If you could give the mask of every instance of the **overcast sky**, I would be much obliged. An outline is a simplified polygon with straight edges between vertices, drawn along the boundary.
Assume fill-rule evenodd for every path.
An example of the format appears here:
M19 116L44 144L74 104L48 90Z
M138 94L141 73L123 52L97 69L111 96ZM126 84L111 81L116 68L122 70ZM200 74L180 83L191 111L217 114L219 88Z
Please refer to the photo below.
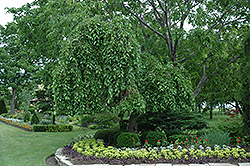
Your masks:
M0 24L2 25L6 25L8 21L9 22L13 21L13 15L11 14L6 14L7 10L4 10L5 7L16 7L16 8L20 7L25 4L28 3L30 3L34 1L35 0L0 0Z

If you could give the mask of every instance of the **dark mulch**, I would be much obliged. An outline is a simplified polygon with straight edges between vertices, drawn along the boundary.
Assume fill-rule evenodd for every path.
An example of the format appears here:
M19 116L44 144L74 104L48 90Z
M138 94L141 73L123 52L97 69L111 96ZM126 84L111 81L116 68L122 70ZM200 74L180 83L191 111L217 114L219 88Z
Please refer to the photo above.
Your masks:
M100 164L121 165L142 164L151 164L162 163L183 164L187 164L194 163L198 164L211 163L230 163L236 165L240 162L250 162L250 159L236 159L232 156L229 158L220 158L214 157L208 158L210 157L204 157L186 160L184 159L177 160L179 159L173 160L168 160L164 158L158 160L158 159L151 160L147 159L137 159L133 158L127 159L120 159L102 158L98 158L94 156L87 157L83 155L78 153L74 150L72 149L73 145L73 142L72 144L64 146L63 150L63 154L67 156L72 163L76 165L89 164ZM244 148L248 153L250 149L248 144L247 146L244 146ZM232 147L233 147L237 145L232 145Z
M26 131L31 132L32 132L32 130L26 129L12 124L10 124L6 122L0 120L0 122L4 123L4 124L12 126Z

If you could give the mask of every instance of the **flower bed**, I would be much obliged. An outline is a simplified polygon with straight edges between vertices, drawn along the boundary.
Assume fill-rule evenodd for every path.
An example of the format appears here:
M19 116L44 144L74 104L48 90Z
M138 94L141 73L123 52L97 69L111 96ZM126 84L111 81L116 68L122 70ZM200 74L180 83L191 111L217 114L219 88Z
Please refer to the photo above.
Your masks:
M123 164L121 165L144 163L181 163L185 164L192 163L197 163L220 162L229 162L233 163L244 162L250 162L250 152L245 150L238 146L233 148L226 146L221 147L217 145L213 147L207 147L200 145L197 149L193 148L184 148L179 145L175 149L173 143L166 147L142 148L118 148L111 146L104 146L102 141L95 142L97 141L94 139L86 139L77 143L66 146L63 149L63 154L70 158L71 162L74 164Z
M4 123L12 125L18 127L27 131L32 131L33 129L33 125L31 125L22 121L22 120L10 118L6 118L0 115L0 121L4 122Z

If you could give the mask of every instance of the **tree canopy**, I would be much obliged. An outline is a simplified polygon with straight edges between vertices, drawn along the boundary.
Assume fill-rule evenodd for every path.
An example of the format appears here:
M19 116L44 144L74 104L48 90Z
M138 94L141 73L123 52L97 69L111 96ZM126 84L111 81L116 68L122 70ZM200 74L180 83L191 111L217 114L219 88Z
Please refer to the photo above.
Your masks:
M7 24L5 29L2 25L0 28L0 43L4 45L0 49L0 81L1 85L5 90L5 95L7 95L9 100L10 100L11 112L13 115L15 112L15 100L18 89L20 91L20 87L28 86L30 83L30 81L33 76L31 75L35 73L37 67L32 64L32 60L28 51L24 49L24 47L20 44L19 40L19 36L17 32L17 24L13 22ZM12 92L10 96L8 88L12 88L11 89Z

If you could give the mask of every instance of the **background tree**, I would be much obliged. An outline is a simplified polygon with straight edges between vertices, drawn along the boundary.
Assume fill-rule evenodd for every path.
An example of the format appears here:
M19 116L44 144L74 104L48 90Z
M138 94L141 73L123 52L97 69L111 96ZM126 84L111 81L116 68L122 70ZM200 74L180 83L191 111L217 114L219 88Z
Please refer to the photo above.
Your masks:
M20 36L20 42L24 45L26 50L32 52L31 56L33 60L37 65L42 66L37 74L39 74L38 80L38 84L42 84L46 87L52 87L52 71L54 70L54 66L58 65L61 58L58 54L63 47L63 44L70 34L73 29L81 22L86 18L92 17L99 14L104 15L108 17L109 13L105 12L104 8L106 9L104 5L101 1L97 1L87 0L86 1L60 0L55 1L49 0L34 0L34 2L26 4L19 8L7 8L9 13L14 14L14 19L18 25L18 32Z
M244 42L244 53L242 57L241 58L241 65L240 70L242 74L241 75L241 81L242 85L240 93L242 109L243 109L243 120L245 127L249 132L250 128L250 99L249 101L250 95L250 77L249 73L250 69L250 63L249 65L250 59L250 31L248 31L248 33Z
M0 67L0 78L2 87L4 87L7 95L8 95L8 88L11 88L10 102L11 110L11 114L15 114L15 101L18 89L20 91L22 86L26 86L29 84L32 77L31 75L35 72L36 68L33 64L28 52L27 51L23 49L22 45L20 45L19 41L19 37L17 33L17 27L16 23L12 22L7 24L5 28L1 26L0 29L0 40L2 45L3 43L3 46L0 51L0 60L1 58Z
M223 1L223 2L215 0L211 1L201 0L203 1L196 1L192 0L188 1L182 1L176 0L172 1L158 0L150 0L142 1L138 0L122 1L109 1L117 5L116 9L123 12L126 16L135 18L138 20L137 25L142 27L140 29L149 29L160 38L154 42L164 41L166 46L165 55L171 61L180 68L184 68L191 73L193 69L199 69L200 72L197 79L193 93L193 97L196 98L205 82L220 70L223 70L229 64L234 63L239 57L239 53L243 50L239 50L234 46L241 42L242 35L246 29L241 27L245 25L249 25L249 17L248 13L249 9L249 4L247 0L237 1ZM220 58L223 53L224 46L226 43L235 49L235 54L229 55L231 59L223 66L217 65L221 60ZM184 29L184 25L188 23L192 27L188 32ZM147 41L148 36L144 34L145 41ZM216 68L210 68L214 66L219 66ZM232 32L236 27L237 31Z

